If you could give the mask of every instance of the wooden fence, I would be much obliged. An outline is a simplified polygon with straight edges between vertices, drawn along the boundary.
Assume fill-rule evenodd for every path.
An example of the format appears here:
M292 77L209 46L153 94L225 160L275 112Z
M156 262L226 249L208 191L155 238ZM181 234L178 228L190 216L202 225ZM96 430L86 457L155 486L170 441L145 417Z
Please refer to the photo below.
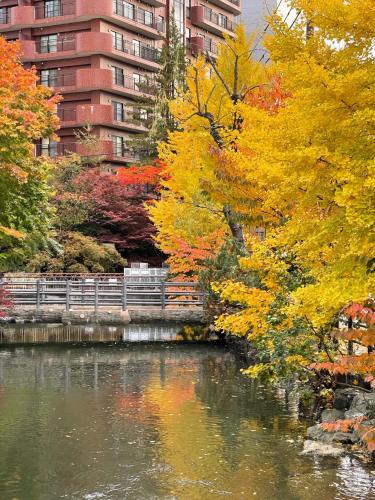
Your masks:
M124 310L130 307L158 307L162 309L169 307L183 307L190 306L203 307L204 293L199 290L196 283L176 282L130 283L124 280L113 280L109 281L93 280L71 281L31 280L7 279L3 284L8 291L12 302L16 305L34 306L38 309L43 306L54 306L65 307L67 311L76 308L92 308L96 311L101 307L120 307Z

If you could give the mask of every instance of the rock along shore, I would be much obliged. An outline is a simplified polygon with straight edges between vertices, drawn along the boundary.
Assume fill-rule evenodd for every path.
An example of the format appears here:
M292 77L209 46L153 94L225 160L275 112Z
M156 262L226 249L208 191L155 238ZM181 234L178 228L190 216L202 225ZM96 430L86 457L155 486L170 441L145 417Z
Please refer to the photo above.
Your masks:
M366 433L366 429L370 430L375 427L375 392L365 392L355 388L336 389L333 401L333 408L324 410L321 416L321 423L307 428L307 436L308 440L305 442L304 453L315 453L323 455L340 455L347 450L341 445L354 445L358 447L363 445L362 436ZM349 424L360 421L360 426L362 433L355 429L355 426ZM324 429L321 424L327 424Z

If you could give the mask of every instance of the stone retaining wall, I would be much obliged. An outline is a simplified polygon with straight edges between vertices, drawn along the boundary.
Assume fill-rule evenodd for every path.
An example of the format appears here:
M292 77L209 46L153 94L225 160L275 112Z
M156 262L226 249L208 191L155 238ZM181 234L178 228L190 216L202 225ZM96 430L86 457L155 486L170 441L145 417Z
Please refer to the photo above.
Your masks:
M9 317L1 319L4 323L57 323L78 325L80 324L125 325L131 322L138 323L172 322L181 323L190 323L204 324L204 311L200 308L190 308L168 309L163 310L155 309L144 309L124 311L115 310L111 311L100 311L96 312L88 310L76 310L66 311L63 309L41 309L24 309L13 310Z

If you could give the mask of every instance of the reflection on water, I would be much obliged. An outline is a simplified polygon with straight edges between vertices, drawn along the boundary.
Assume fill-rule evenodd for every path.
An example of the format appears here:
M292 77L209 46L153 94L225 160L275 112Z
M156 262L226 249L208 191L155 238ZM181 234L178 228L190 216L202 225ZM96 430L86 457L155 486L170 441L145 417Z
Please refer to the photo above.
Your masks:
M283 392L276 393L242 377L233 357L221 347L209 344L129 344L90 346L2 347L0 354L0 498L26 500L77 499L175 499L192 500L230 498L327 500L334 499L375 499L371 474L356 457L326 458L313 458L300 455L305 424L300 422L294 410L295 402L287 399Z
M6 345L33 344L73 343L134 342L149 342L195 340L208 340L208 334L201 328L196 328L187 327L177 324L146 324L140 325L134 324L130 324L126 326L108 326L88 325L76 326L78 325L65 326L60 324L40 325L9 325L5 327L0 327L0 344Z

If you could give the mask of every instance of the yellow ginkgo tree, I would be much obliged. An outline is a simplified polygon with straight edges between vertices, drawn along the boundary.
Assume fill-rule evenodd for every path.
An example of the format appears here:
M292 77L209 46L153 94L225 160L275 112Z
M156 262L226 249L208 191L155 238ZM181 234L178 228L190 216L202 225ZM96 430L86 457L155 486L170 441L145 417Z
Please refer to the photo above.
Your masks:
M254 89L268 81L268 76L263 66L251 59L253 41L246 38L243 27L239 27L235 39L226 38L220 48L218 57L215 61L207 54L198 58L187 70L187 90L169 106L179 127L169 135L168 142L159 146L159 157L166 164L165 178L161 198L150 209L151 216L158 229L158 242L162 250L171 256L169 262L174 272L181 273L194 271L195 276L205 258L216 253L220 248L226 236L231 237L240 252L244 250L245 242L243 213L234 208L233 196L239 194L231 191L231 183L223 177L221 171L226 153L232 149L242 131L242 118L240 112L240 105ZM246 182L241 167L237 164L230 174L240 182Z
M335 345L329 333L345 307L350 303L369 304L374 288L375 152L375 3L371 0L290 0L290 7L295 9L297 22L291 27L275 16L271 21L272 34L266 42L271 62L266 68L252 60L253 49L240 27L235 40L225 40L216 62L201 57L188 70L188 91L170 106L180 126L159 149L168 171L163 197L151 210L159 232L159 243L171 253L170 241L174 234L189 243L219 229L224 232L216 243L217 253L226 235L238 243L242 278L212 283L214 289L229 310L217 320L217 327L234 334L248 337L256 344L262 363L251 371L256 375L263 371L274 378L297 369L304 373L313 361L335 360ZM252 235L255 226L264 228L267 236L261 242ZM244 277L249 274L256 276L256 286L249 286Z
M285 329L303 321L302 333L296 341L312 346L306 351L310 356L315 347L322 359L332 358L329 333L344 307L351 303L367 304L374 290L375 156L375 53L374 49L375 5L371 0L332 1L310 0L296 0L289 3L300 13L300 22L291 28L276 18L271 21L274 34L268 41L273 68L280 77L286 97L276 112L242 102L240 112L243 119L243 129L236 143L236 150L230 152L227 164L239 163L243 166L246 181L251 181L257 194L256 209L262 216L267 235L264 241L248 240L249 255L242 260L242 267L259 273L262 283L261 290L238 290L237 283L227 283L217 288L225 300L241 302L243 293L254 295L241 312L221 317L217 324L223 329L240 333L245 331L252 339L261 321L263 338L268 338L269 362L275 345L283 343L282 357L275 356L276 362L286 361L285 350L290 353L290 364L305 367L311 360L308 355L301 357L294 338L286 335ZM277 328L272 323L275 303L281 298L279 310L283 318ZM263 368L259 366L249 371L257 374ZM259 302L267 305L266 296L269 307L259 308ZM289 284L293 272L296 280Z

